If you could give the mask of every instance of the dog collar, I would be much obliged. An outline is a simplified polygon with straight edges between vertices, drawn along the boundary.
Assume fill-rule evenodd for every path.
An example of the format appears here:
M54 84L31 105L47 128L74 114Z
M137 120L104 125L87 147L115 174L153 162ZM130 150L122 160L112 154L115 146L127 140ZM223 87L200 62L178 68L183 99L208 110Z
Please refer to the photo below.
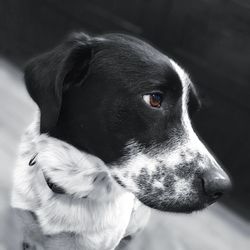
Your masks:
M65 189L52 182L50 178L46 176L44 172L42 171L46 182L48 186L51 190L53 192L57 194L66 194L65 190L63 190ZM38 154L37 152L31 159L29 162L29 166L34 166L36 163L36 158Z

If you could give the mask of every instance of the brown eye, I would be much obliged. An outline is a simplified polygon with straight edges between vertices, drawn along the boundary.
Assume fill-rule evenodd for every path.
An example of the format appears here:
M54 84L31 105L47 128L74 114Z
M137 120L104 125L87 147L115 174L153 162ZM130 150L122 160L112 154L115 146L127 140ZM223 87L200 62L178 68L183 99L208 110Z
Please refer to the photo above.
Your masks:
M162 95L159 93L151 93L153 94L148 94L143 96L144 101L149 105L154 108L159 108L161 107L162 99Z

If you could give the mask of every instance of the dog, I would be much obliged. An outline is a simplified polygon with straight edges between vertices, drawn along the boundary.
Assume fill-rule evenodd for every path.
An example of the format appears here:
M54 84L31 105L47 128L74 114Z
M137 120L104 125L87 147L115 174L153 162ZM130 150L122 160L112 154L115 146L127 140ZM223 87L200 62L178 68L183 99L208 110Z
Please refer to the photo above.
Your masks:
M84 33L77 33L72 35L64 42L54 49L31 60L25 68L25 83L29 94L39 108L34 120L23 136L16 168L14 174L14 183L12 199L12 207L18 210L24 229L22 249L61 249L110 250L123 248L130 239L145 226L152 208L163 211L188 213L205 208L214 202L229 190L231 184L229 177L193 130L190 118L199 108L200 104L196 89L185 70L172 59L142 40L129 35L119 34L107 34L100 36L91 36Z

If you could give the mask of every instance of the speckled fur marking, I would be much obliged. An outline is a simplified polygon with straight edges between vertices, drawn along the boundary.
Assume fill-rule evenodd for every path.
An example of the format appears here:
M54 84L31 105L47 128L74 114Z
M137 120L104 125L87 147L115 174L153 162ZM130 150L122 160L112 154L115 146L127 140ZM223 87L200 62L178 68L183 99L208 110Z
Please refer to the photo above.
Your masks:
M146 148L134 140L127 142L126 155L122 163L110 165L111 173L124 186L136 195L141 201L150 206L167 211L187 211L193 207L204 208L200 204L205 203L202 199L200 194L202 185L200 177L199 177L204 170L209 167L219 168L219 165L195 133L192 127L187 110L188 94L190 85L192 84L188 76L175 62L171 61L173 67L180 77L182 84L182 114L180 131L175 130L169 142L165 145L152 145Z
M215 160L192 129L187 107L188 99L191 95L192 84L187 74L172 60L144 42L126 35L118 34L108 34L100 38L93 38L85 34L77 34L53 50L32 60L25 69L25 81L28 92L40 109L35 121L24 135L18 160L14 175L14 187L12 199L12 206L24 211L31 218L33 223L26 223L23 248L29 248L35 241L45 249L110 250L116 249L121 240L141 230L147 222L150 207L164 211L189 212L204 208L206 204L204 189L201 196L201 182L200 175L207 167L220 168ZM159 113L155 113L143 100L148 91L157 91L160 85L165 98ZM63 187L64 192L56 192L54 187ZM153 118L160 123L155 122L152 130ZM92 154L84 152L87 148ZM35 219L29 212L34 213Z

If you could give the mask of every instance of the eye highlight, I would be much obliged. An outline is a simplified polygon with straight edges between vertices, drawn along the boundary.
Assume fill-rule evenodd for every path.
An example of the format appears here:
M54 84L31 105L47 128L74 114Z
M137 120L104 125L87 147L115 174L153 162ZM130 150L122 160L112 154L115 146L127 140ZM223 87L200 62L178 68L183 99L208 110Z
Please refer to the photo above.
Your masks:
M150 93L152 94L147 94L143 96L144 101L150 106L154 108L159 108L161 107L162 99L162 94L158 93Z

